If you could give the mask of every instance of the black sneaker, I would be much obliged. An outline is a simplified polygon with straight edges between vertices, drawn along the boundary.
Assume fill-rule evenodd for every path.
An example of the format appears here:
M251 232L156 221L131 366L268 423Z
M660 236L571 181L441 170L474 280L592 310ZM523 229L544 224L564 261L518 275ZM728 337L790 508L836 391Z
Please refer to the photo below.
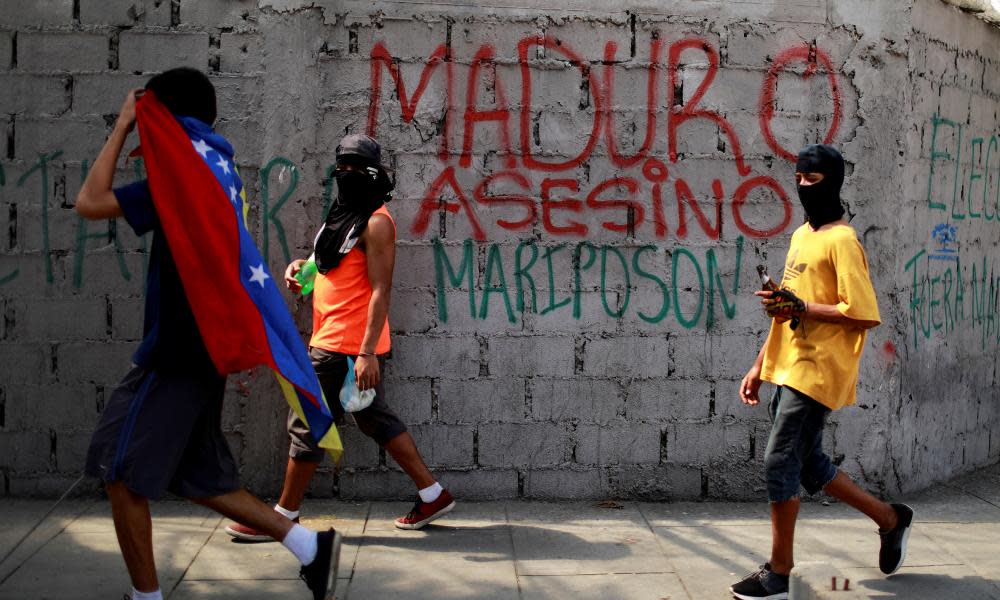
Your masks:
M889 576L894 573L901 567L906 555L908 538L912 527L913 511L910 507L904 504L891 504L898 516L898 523L895 528L887 532L879 531L881 542L879 554L879 566L881 571Z
M758 570L747 575L744 579L729 588L734 597L743 600L787 600L789 575L782 575L772 572L769 563L765 563Z
M327 531L318 533L317 538L318 547L315 559L308 565L303 565L300 570L300 578L306 582L307 586L313 593L314 600L331 600L334 596L342 537L340 533L331 528Z

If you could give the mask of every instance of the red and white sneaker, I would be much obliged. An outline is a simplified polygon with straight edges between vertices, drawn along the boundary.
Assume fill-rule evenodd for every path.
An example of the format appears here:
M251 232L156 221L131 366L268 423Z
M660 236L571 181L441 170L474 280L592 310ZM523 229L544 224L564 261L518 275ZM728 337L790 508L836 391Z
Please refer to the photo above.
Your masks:
M396 519L395 524L396 528L408 530L415 530L420 529L429 523L451 511L455 505L455 500L448 490L444 489L435 502L425 503L418 497L411 511L405 516Z
M237 522L233 522L225 528L225 532L234 538L242 542L251 543L272 542L277 540L265 533L243 524ZM299 518L297 517L291 521L295 523L299 523Z

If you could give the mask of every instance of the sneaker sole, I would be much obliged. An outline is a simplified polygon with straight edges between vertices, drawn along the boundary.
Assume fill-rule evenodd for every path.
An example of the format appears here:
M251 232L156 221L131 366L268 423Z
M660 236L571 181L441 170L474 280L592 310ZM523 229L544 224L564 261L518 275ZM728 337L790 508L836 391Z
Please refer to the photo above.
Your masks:
M750 596L737 593L730 588L730 593L736 598L740 600L788 600L788 592L782 592L766 596Z
M901 567L906 558L908 541L909 536L912 529L912 521L911 524L904 532L901 544L901 552L899 561L893 569L885 575L891 575L897 572Z
M247 534L234 529L230 526L226 526L225 532L235 539L246 542L253 542L257 543L264 542L273 542L277 540L266 534L256 534L258 535Z
M335 592L342 541L342 536L340 532L335 530L331 553L331 567L329 571L327 585L326 600L335 600Z
M400 523L398 520L394 522L396 528L407 530L416 530L420 529L429 523L443 516L452 510L455 506L457 502L453 501L448 505L424 520L411 524Z

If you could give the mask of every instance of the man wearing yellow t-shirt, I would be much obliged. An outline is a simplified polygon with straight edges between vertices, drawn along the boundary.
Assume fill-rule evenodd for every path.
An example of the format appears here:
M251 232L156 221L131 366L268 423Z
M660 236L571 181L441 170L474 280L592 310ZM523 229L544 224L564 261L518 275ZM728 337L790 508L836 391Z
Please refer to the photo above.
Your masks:
M799 154L796 169L798 192L808 220L792 234L780 291L756 291L773 323L757 359L741 383L741 400L752 407L760 402L758 394L762 380L777 386L769 407L773 424L765 456L766 479L771 509L772 545L770 560L729 589L741 600L778 600L787 598L788 576L793 566L793 535L799 507L799 486L811 494L823 491L866 514L878 524L881 541L879 567L886 575L896 572L904 560L913 513L907 505L885 503L865 491L835 467L822 449L822 432L827 414L854 403L859 364L867 329L878 326L880 318L866 258L855 232L844 218L839 192L844 178L844 159L836 149L827 145L809 145Z

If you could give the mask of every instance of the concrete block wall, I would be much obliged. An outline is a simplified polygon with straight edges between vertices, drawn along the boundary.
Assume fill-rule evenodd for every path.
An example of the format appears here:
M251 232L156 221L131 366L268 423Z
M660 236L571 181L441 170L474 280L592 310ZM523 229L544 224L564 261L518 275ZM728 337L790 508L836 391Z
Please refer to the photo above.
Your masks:
M251 227L274 272L305 254L335 188L328 177L337 140L348 132L369 132L381 141L398 183L392 204L399 239L391 316L393 349L385 374L388 394L442 481L464 497L761 498L768 415L738 402L737 386L764 339L767 323L752 296L757 263L779 276L789 236L801 219L789 158L805 143L827 140L841 147L850 164L844 196L869 259L885 323L867 338L858 405L835 414L825 443L842 468L882 494L922 486L1000 459L1000 412L997 408L996 231L989 197L1000 188L1000 148L996 147L1000 31L937 0L698 2L675 0L618 8L557 1L502 8L343 1L50 1L9 3L0 10L0 174L0 494L57 494L79 473L89 433L140 337L147 239L134 236L125 223L83 223L72 210L73 198L127 92L161 69L187 64L208 71L219 93L219 130L232 139L251 202ZM267 495L279 490L285 458L284 407L270 374L259 370L230 376L224 425L248 486ZM394 462L351 426L344 429L344 468L323 467L311 493L349 498L410 496L412 488ZM304 335L311 325L309 301L287 298ZM141 163L122 164L121 182L142 177ZM960 269L965 299L956 306Z

